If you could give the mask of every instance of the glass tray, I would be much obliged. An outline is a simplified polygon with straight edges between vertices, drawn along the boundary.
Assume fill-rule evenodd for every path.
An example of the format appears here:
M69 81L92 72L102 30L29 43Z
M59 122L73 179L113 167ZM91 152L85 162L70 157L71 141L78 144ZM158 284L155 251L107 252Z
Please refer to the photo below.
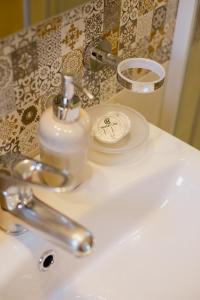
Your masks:
M90 137L90 146L93 150L98 151L103 153L116 154L121 154L129 151L141 145L148 139L149 135L149 125L145 118L139 113L133 109L119 104L100 104L93 107L86 109L89 114L91 121L92 128L97 119L106 113L110 111L122 112L128 116L131 122L131 128L129 134L122 139L118 142L114 144L108 144L100 142L91 134Z

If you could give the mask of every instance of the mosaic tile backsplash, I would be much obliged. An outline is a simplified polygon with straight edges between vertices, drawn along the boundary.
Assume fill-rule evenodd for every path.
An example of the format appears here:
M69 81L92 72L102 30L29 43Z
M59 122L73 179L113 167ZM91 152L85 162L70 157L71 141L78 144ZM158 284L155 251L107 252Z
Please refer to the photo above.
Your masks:
M162 63L169 60L178 4L178 0L93 0L55 17L1 40L0 41L0 155L9 152L19 152L31 156L36 155L38 150L37 129L41 114L49 104L54 96L60 91L61 72L69 72L75 74L75 78L95 96L95 100L89 100L85 95L81 95L83 107L89 106L107 101L110 97L120 89L116 82L114 71L107 67L97 73L93 73L85 69L83 65L83 55L85 47L92 41L100 37L105 37L111 42L113 52L123 58L132 57L149 57Z

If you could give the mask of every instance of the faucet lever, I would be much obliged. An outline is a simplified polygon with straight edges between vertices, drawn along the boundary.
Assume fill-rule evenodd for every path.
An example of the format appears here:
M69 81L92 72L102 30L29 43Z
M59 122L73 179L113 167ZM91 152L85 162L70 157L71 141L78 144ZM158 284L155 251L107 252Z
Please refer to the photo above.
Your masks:
M1 177L3 177L9 181L10 179L14 180L17 184L24 185L28 185L32 187L46 188L55 192L59 192L68 191L71 189L71 184L72 178L67 171L63 169L63 170L53 167L42 162L41 161L30 158L19 153L13 154L9 153L0 157L0 165ZM49 176L53 176L54 180L44 180Z

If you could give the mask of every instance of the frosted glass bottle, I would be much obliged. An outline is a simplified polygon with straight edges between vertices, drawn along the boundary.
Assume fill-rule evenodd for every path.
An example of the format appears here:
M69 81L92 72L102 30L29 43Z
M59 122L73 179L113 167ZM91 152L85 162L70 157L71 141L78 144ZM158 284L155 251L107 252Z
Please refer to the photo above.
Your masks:
M86 111L80 108L81 104L80 100L74 93L73 77L69 76L64 76L63 81L62 94L58 95L53 101L53 105L43 113L40 122L38 135L40 147L40 156L42 161L56 167L67 170L73 177L73 187L77 186L83 181L89 143L89 136L90 122L89 117ZM46 182L52 185L56 184L56 178L46 174L45 179Z

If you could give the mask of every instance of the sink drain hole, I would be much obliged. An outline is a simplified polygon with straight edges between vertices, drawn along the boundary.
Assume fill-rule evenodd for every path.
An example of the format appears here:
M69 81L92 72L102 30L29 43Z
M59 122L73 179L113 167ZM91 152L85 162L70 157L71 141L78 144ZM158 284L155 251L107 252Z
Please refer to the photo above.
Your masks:
M55 252L51 250L49 250L44 253L43 254L40 258L39 263L39 267L40 271L45 271L49 270L49 269L55 261Z

